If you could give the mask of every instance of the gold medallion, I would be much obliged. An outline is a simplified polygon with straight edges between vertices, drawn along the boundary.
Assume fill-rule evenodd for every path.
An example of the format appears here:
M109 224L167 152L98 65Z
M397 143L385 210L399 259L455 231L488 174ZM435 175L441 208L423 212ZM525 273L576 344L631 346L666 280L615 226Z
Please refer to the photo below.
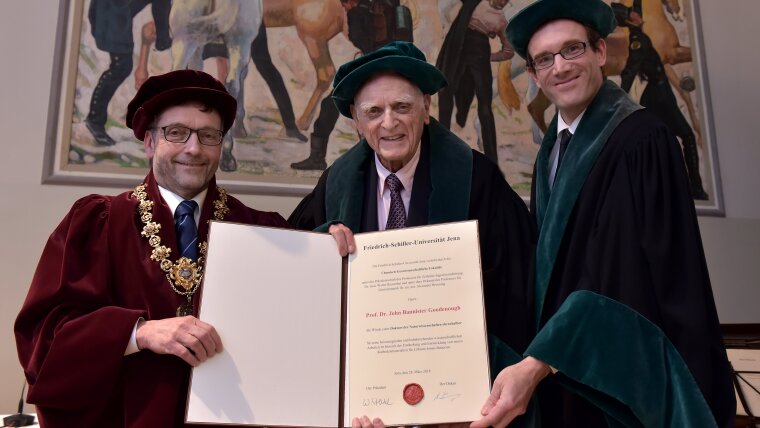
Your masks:
M171 266L170 274L173 281L174 287L180 286L186 291L192 291L200 282L200 275L198 271L198 265L190 259L186 257L181 257L178 261Z
M148 199L147 188L146 184L141 184L135 188L131 196L139 201L138 208L138 213L144 225L140 235L146 238L152 250L150 258L159 264L173 290L178 294L186 297L187 301L177 308L177 316L193 315L192 297L202 281L203 275L203 267L208 244L204 241L199 242L199 255L197 263L186 257L182 257L175 262L170 261L171 249L165 245L161 245L161 239L158 235L163 225L153 221L153 211L154 203ZM215 220L222 220L229 211L227 204L227 192L218 186L218 199L213 202L214 211L213 216Z

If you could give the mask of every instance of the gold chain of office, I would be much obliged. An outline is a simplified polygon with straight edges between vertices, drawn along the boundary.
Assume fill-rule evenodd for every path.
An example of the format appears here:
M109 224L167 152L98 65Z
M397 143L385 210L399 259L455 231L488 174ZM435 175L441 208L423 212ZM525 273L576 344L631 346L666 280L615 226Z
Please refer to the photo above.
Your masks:
M145 184L137 185L131 195L140 202L137 210L144 225L140 235L146 238L152 249L151 260L156 261L162 270L166 273L166 277L172 289L178 294L186 297L187 301L179 306L177 310L177 316L193 315L191 299L193 295L197 290L202 280L205 257L207 250L207 242L199 240L198 244L200 256L196 262L186 257L181 257L173 263L170 259L171 249L161 244L161 239L159 235L162 225L153 221L153 215L152 210L155 203L148 198ZM230 212L227 206L227 192L218 186L218 199L213 202L214 209L213 218L217 220L223 220L225 215Z

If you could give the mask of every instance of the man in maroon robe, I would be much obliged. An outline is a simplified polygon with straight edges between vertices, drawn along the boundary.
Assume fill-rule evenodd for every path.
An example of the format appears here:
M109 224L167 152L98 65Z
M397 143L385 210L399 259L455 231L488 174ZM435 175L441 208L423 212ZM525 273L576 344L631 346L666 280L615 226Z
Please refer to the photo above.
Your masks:
M140 186L116 196L89 195L76 202L47 242L26 300L14 326L19 356L29 383L28 401L35 404L42 427L183 427L190 369L223 350L221 340L213 327L196 318L209 220L213 219L286 228L288 223L278 214L252 210L217 186L214 175L220 160L222 136L228 131L235 117L236 102L219 81L201 71L181 70L148 79L128 106L127 124L142 141L153 168ZM178 245L188 230L175 225L175 216L183 205L192 207L184 219L196 225L190 244Z

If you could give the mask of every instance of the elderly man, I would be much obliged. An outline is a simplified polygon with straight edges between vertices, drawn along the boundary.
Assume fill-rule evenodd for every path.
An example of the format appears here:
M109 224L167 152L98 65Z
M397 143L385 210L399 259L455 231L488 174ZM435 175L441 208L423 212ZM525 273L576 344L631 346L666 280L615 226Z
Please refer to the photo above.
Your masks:
M333 98L340 113L353 119L363 139L324 172L313 192L304 199L288 219L290 223L300 229L329 230L337 238L343 256L353 250L353 231L361 232L474 219L479 223L487 324L492 346L523 352L532 320L526 288L533 229L524 203L508 185L498 167L480 153L472 149L429 115L431 98L446 82L440 71L426 61L424 54L409 42L394 42L343 65L336 74Z
M503 370L496 379L491 396L483 408L484 418L471 427L504 426L522 411L536 386L545 427L731 427L735 408L729 367L722 341L689 184L678 142L664 122L628 98L626 93L604 77L601 68L606 63L605 37L616 27L613 12L602 0L538 0L517 14L510 23L506 33L516 52L527 60L531 77L559 110L545 136L536 161L530 208L540 230L536 253L535 296L538 329L521 362Z
M203 72L184 70L148 78L129 105L126 121L136 137L142 139L153 169L135 189L116 196L90 195L78 200L48 240L25 302L14 326L19 354L30 387L27 401L36 404L42 427L183 427L190 370L222 350L221 339L213 327L196 318L209 219L284 227L288 225L280 215L249 209L214 183L220 157L222 139L235 118L236 102L220 82Z

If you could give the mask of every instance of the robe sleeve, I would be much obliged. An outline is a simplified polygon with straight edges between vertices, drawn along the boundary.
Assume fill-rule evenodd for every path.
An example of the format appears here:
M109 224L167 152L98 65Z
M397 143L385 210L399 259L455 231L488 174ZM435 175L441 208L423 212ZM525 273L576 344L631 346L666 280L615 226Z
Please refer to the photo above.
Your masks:
M482 272L488 332L492 339L501 341L518 355L524 351L535 330L533 322L534 316L532 296L531 264L536 232L534 223L523 200L511 189L498 167L480 153L473 152L473 177L469 212L470 218L478 220Z
M705 399L710 405L718 426L733 426L734 396L729 374L729 367L724 346L691 191L681 148L674 136L664 126L636 151L628 154L628 168L638 180L632 181L634 202L638 210L636 217L641 235L641 243L653 283L652 290L658 304L659 316L655 320L678 350L688 367ZM655 165L646 169L646 164Z
M106 400L113 395L124 359L124 353L134 325L138 318L146 315L143 311L126 309L114 305L111 287L109 250L110 232L109 223L110 197L91 195L76 202L68 214L51 235L44 249L25 302L17 318L14 328L19 357L29 384L28 401L42 407L64 410L94 411L107 405Z
M488 336L489 362L493 379L506 367L517 363L535 331L533 322L535 318L532 299L531 264L536 233L534 223L523 200L509 186L500 170L480 153L473 153L473 181L470 205L470 217L478 219L485 311ZM531 427L539 425L538 408L533 398L525 413L510 423L510 427Z
M325 194L326 190L327 179L330 169L327 169L322 175L312 192L305 197L294 210L288 218L288 223L293 227L300 230L313 230L326 224Z

